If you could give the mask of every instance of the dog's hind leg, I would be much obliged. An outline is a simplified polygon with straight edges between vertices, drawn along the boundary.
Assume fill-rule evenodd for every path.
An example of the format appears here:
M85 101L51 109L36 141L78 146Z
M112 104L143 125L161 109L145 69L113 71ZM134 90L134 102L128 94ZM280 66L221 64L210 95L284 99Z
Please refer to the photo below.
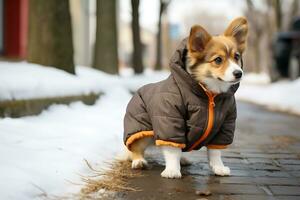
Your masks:
M163 146L161 147L164 155L166 165L164 170L161 174L162 177L167 178L181 178L181 169L180 162L182 151L180 148L169 146Z
M131 146L131 153L132 165L132 169L142 169L146 167L147 166L147 162L144 158L144 152L149 145L154 144L154 140L153 137L145 137L143 138L138 140L134 142Z

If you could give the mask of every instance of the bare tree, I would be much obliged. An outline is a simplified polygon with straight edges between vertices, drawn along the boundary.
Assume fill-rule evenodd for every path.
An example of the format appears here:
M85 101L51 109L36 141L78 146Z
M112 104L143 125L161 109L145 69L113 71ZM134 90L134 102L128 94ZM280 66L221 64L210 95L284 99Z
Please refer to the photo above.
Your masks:
M293 0L292 4L291 2L290 12L289 19L287 23L288 26L290 26L292 22L292 21L297 15L298 13L299 15L299 0Z
M273 3L274 8L276 16L276 26L278 31L280 31L282 28L282 5L281 0L274 0Z
M156 60L155 69L157 70L161 70L162 68L162 44L161 46L162 41L161 37L162 27L162 16L165 11L166 11L167 7L170 2L171 1L165 0L160 0L160 6L158 22L158 30L156 38Z
M247 6L247 10L248 8L246 15L251 26L251 27L250 31L255 34L249 34L253 37L249 37L249 43L250 49L252 48L254 53L255 59L253 60L252 69L251 71L258 73L260 71L261 59L260 44L262 37L262 36L264 29L264 22L258 20L257 18L263 16L263 14L255 8L252 0L246 0Z
M96 39L93 66L95 68L111 74L118 74L118 64L117 33L116 10L116 0L97 0L97 18Z
M133 45L132 64L134 71L137 74L142 73L144 68L143 63L142 57L143 53L143 49L140 36L139 14L139 5L140 1L138 0L131 0L132 12L132 24L131 22L132 29Z
M29 0L29 24L28 47L28 51L27 60L30 62L48 66L52 66L66 71L70 73L75 73L74 67L73 54L72 32L71 25L71 19L69 9L69 0L55 0L47 1L33 0Z

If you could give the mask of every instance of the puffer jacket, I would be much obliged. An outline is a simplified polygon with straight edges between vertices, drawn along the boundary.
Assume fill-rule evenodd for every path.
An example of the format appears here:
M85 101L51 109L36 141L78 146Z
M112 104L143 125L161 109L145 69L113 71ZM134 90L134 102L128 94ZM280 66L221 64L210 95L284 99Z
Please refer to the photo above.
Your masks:
M185 70L185 60L187 52L185 38L181 43L172 57L170 62L171 74L167 79L160 82L146 85L140 88L132 98L127 107L124 122L124 143L130 151L132 142L144 137L154 137L156 145L169 145L181 148L184 151L196 150L204 146L221 149L232 143L235 129L236 113L236 104L234 94L240 84L233 85L226 93L214 94L208 91L191 77L189 73Z

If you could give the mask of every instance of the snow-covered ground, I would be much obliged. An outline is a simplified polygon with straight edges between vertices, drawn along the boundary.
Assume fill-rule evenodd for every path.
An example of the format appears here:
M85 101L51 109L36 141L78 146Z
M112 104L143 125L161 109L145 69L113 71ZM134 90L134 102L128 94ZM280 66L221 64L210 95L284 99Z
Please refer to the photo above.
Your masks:
M0 101L16 99L27 99L47 97L67 96L94 93L98 93L102 91L105 91L117 83L122 83L122 86L134 91L138 85L160 80L167 76L169 72L157 72L147 71L144 75L136 76L132 78L129 73L122 73L125 75L120 77L106 74L99 71L96 71L90 68L80 66L76 67L76 76L55 68L42 66L41 65L24 62L0 62Z
M276 82L271 84L269 79L267 75L263 74L258 75L254 74L248 74L245 78L236 94L236 98L239 100L245 101L265 106L272 110L288 112L293 114L300 115L300 77L296 80L292 81L288 81L288 80Z
M87 174L88 170L83 160L86 159L95 166L104 167L104 161L111 159L122 151L122 121L125 107L130 95L122 89L116 87L111 93L104 96L93 106L88 106L78 102L74 103L69 106L63 105L55 105L37 116L25 117L14 119L7 118L0 120L0 158L1 156L0 168L0 199L27 200L39 197L43 190L49 195L61 195L70 192L75 192L79 188L69 182L81 183L78 174Z
M61 95L70 95L101 91L106 93L91 107L78 102L68 105L54 105L37 116L24 117L16 119L6 118L0 120L0 158L0 199L24 200L38 198L43 189L48 195L60 195L77 191L80 187L68 182L80 183L79 174L87 174L89 171L84 161L85 158L93 165L99 168L105 167L105 162L123 152L123 118L126 106L131 96L130 92L147 83L158 81L167 77L169 72L158 73L150 71L143 75L131 77L127 76L121 77L110 75L85 67L76 67L77 76L70 75L59 70L26 63L6 63L0 62L0 100L34 98Z
M162 80L168 76L168 72L148 72L142 75L132 77L128 75L120 77L106 74L86 67L76 67L77 76L71 75L56 69L25 63L12 63L0 62L0 100L35 98L62 95L70 95L102 91L106 94L91 107L78 102L68 105L54 105L37 116L24 117L16 119L6 118L0 120L0 179L0 199L38 199L43 190L51 195L59 195L75 191L80 188L68 182L80 182L78 174L85 174L89 171L84 161L84 158L97 167L104 167L107 160L113 158L122 152L122 146L123 118L126 106L131 96L130 92L147 83ZM267 75L250 75L246 76L236 95L238 99L249 101L300 114L300 79L293 82L281 82L270 84Z

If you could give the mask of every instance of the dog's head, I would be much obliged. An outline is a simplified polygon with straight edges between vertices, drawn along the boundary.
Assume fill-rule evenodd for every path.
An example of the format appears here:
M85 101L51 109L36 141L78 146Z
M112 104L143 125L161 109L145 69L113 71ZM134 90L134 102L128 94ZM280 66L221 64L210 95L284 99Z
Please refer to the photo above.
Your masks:
M240 17L232 21L228 27L222 35L212 36L202 27L198 25L192 27L189 35L187 47L188 51L187 58L187 70L196 81L205 83L214 81L230 85L238 83L241 79L243 75L243 71L240 65L241 56L246 47L248 28L247 19Z

